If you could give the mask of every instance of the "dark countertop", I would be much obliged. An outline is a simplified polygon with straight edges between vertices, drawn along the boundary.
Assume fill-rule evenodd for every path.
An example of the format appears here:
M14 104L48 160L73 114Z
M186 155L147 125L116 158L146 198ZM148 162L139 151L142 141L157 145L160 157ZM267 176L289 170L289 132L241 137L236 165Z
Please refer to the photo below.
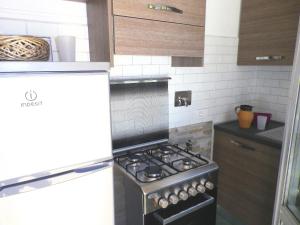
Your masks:
M243 129L239 128L238 122L236 119L235 121L225 122L226 123L217 124L214 126L216 130L224 131L229 133L240 137L249 139L262 144L265 144L278 149L281 149L282 145L282 142L265 137L259 136L257 134L264 131L262 131L257 129L255 125L253 125L248 129ZM275 121L270 121L270 122L267 126L265 131L284 126L284 123Z

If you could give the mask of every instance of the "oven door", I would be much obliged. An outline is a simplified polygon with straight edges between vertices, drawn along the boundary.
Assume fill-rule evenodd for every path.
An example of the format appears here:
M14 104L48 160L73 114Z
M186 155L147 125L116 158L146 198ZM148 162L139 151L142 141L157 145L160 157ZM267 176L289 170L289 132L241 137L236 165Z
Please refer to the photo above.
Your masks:
M169 207L166 209L162 209L151 214L146 216L145 219L146 225L215 225L216 219L216 199L208 194L203 194L187 200L188 201L181 202L176 205Z

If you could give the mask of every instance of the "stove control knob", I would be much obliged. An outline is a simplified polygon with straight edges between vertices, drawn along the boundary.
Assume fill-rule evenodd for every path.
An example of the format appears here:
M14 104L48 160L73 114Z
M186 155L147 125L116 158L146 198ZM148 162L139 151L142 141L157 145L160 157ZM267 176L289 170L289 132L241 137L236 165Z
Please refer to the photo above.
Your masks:
M189 195L194 196L196 196L198 194L197 190L193 187L189 187L188 190Z
M213 190L214 188L214 184L211 182L207 181L205 185L206 188L210 190Z
M183 200L184 201L188 199L188 193L182 190L182 192L181 190L178 194L179 199Z
M199 193L205 193L206 189L204 185L200 184L197 182L193 182L192 185Z
M178 203L179 199L177 196L178 195L172 194L169 196L169 202L174 205L176 205Z
M168 200L164 199L166 198L161 198L158 202L158 204L161 208L165 209L166 208L170 205L169 204Z
M203 185L199 184L197 187L197 191L200 193L205 193L206 189Z
M203 178L203 179L200 180L200 185L201 183L204 187L206 182L206 181L207 180Z

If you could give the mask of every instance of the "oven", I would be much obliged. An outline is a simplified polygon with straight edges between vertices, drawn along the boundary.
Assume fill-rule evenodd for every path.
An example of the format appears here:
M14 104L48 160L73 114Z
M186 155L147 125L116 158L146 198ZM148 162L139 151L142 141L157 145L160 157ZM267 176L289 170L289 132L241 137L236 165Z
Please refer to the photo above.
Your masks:
M145 216L145 225L216 225L216 208L217 202L216 204L217 194L217 187L214 190L207 193L197 195L196 197L190 198L186 201L183 201L176 205L169 207L165 209L161 209Z

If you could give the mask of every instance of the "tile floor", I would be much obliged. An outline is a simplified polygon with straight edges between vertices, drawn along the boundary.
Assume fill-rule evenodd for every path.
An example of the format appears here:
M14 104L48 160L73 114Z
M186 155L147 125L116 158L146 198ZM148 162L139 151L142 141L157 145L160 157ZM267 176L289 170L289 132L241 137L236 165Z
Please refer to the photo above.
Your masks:
M235 218L234 218L225 211L222 207L218 206L217 213L217 221L216 225L244 225L240 222Z

